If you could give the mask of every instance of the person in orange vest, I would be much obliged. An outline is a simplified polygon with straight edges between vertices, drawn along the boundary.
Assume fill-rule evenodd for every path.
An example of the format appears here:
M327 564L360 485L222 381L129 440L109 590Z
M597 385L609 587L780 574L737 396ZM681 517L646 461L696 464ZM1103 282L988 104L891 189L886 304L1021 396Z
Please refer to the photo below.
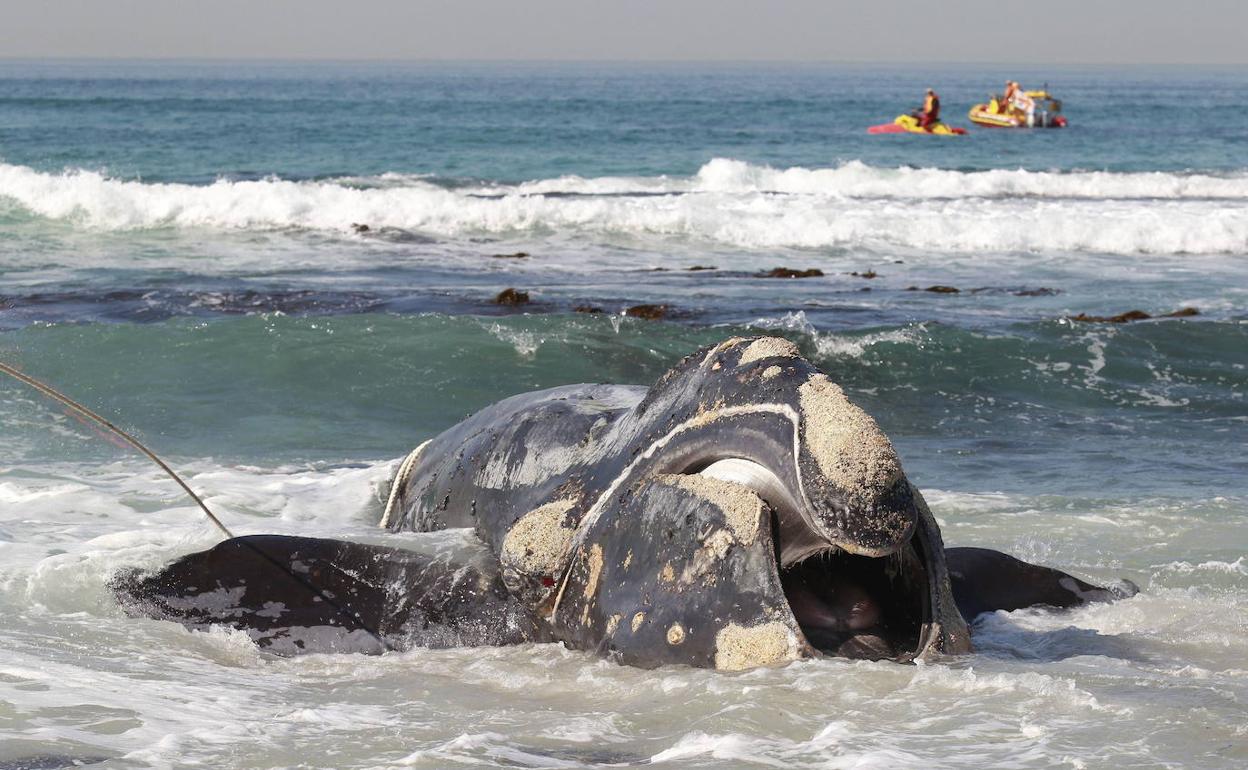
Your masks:
M919 119L919 126L930 132L933 125L939 120L940 101L938 96L932 89L928 87Z

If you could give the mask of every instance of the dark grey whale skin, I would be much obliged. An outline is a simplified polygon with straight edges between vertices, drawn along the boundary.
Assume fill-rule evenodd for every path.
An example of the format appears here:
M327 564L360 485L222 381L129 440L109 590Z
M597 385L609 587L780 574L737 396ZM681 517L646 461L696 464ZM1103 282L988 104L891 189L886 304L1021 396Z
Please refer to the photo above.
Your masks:
M873 557L903 554L923 564L925 585L907 587L921 595L926 617L915 657L970 651L968 621L981 612L1040 603L1063 607L1109 594L1056 570L1030 565L988 549L951 549L952 577L937 524L879 428L784 339L732 339L685 357L653 386L576 385L516 396L486 408L418 448L399 470L383 524L393 531L471 527L483 546L471 565L381 546L322 539L264 535L236 538L150 574L134 571L118 574L112 586L128 611L200 627L220 623L245 630L261 645L279 652L358 651L553 641L645 667L672 663L734 670L817 656L785 600L776 541ZM743 485L695 474L719 459L749 460L776 480L766 501Z
M739 667L747 656L725 653L714 663L720 645L757 648L761 636L770 644L757 661L772 662L814 655L786 602L771 549L771 508L756 497L749 526L729 528L724 503L678 481L723 458L745 459L769 471L788 494L781 504L821 530L821 540L854 553L887 556L914 540L921 543L930 575L931 622L925 652L958 652L969 648L968 633L951 596L938 529L879 428L784 339L734 339L686 357L649 389L614 386L572 386L509 398L482 411L420 448L409 474L401 479L391 527L424 531L470 526L497 555L507 589L551 623L553 633L571 646L600 650L639 664L665 662ZM861 456L820 457L820 445L807 440L813 422L837 415L864 425ZM715 560L715 581L683 579L698 561ZM612 579L604 586L650 586L650 590L626 592L601 586L604 570ZM713 556L707 553L707 537L726 531ZM786 539L798 541L810 536L788 532ZM736 538L739 528L761 535ZM850 467L843 473L835 464L843 459Z

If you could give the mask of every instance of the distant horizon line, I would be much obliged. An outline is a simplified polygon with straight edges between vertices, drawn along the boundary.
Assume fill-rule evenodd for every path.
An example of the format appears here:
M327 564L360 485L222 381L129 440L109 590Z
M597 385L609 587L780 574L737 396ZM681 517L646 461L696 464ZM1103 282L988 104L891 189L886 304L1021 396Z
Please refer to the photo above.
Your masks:
M627 65L855 65L884 66L898 68L912 66L1004 66L1021 69L1041 67L1061 69L1119 67L1248 68L1248 60L1237 62L1185 61L1117 61L1057 62L1002 60L950 60L946 61L881 59L609 59L547 58L408 58L386 57L358 58L343 57L193 56L54 55L50 56L0 55L0 62L66 62L161 63L178 62L211 64L215 63L326 64L600 64Z

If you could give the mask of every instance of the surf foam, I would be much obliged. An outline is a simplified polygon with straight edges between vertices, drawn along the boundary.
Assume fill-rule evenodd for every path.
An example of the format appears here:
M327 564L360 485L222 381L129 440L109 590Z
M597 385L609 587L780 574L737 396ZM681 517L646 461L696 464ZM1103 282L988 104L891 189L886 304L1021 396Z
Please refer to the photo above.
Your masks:
M450 239L475 236L569 233L610 240L688 241L749 249L784 248L972 253L991 252L1090 252L1108 254L1212 254L1248 252L1248 177L1148 173L992 171L966 172L931 169L878 169L854 161L831 169L776 169L716 158L690 178L566 178L470 190L445 188L416 176L384 176L368 187L357 179L321 181L218 181L205 185L127 181L84 169L51 174L20 166L0 164L0 196L31 215L107 232L159 228L246 230L312 229L352 233L352 223L420 232Z

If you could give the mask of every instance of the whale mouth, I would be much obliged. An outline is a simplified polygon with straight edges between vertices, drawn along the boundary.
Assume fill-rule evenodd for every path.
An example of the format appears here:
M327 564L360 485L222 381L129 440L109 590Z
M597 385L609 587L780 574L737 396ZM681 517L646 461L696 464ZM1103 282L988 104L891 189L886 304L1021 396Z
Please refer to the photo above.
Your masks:
M922 556L923 550L910 542L893 554L881 557L858 556L833 547L780 570L780 580L790 609L808 643L822 654L857 659L910 661L923 651L930 612L928 573ZM777 542L777 550L783 549L783 542Z
M852 554L827 541L798 513L795 500L775 475L755 462L732 458L711 463L700 470L701 474L745 485L772 507L775 562L786 602L809 647L818 654L857 659L911 661L931 646L933 583L928 563L928 545L918 527L898 549L881 557Z

